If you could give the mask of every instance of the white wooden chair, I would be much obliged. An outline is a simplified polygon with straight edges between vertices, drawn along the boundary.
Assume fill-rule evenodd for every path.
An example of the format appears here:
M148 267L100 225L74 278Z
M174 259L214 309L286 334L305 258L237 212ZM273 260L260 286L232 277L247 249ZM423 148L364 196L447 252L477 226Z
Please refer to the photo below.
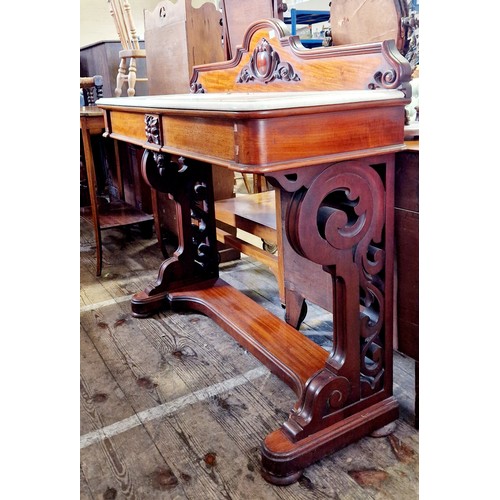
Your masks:
M137 66L136 59L142 58L146 58L146 49L141 49L128 0L108 0L110 12L114 20L118 35L123 49L119 52L120 62L117 76L115 92L115 97L120 97L122 94L122 89L126 80L128 83L127 96L135 96L135 83L148 81L146 77L137 77Z

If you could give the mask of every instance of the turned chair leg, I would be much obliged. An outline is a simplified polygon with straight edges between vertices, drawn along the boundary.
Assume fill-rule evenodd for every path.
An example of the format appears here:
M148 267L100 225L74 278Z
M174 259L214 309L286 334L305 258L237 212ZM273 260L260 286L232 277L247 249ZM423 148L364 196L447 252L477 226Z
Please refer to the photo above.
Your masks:
M116 80L115 97L119 97L122 95L122 91L123 85L127 79L127 74L126 61L123 57L120 61Z

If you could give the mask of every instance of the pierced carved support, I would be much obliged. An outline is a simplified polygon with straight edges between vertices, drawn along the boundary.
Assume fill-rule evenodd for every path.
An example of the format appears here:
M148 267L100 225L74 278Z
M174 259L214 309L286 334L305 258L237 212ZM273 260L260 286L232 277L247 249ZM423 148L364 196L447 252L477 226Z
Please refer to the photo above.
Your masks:
M173 256L162 263L156 281L152 283L142 292L137 293L132 300L132 309L135 316L141 317L148 316L165 305L165 297L169 291L190 284L218 277L219 254L217 250L211 166L198 161L145 150L143 156L141 165L143 177L153 189L167 194L176 204L179 245ZM153 130L155 126L153 120L150 124Z
M393 159L383 157L373 166L369 160L355 160L305 169L301 177L288 177L285 172L274 176L273 182L281 184L284 190L296 189L288 206L285 219L286 235L293 249L302 256L321 265L331 275L333 294L333 349L323 369L317 372L308 380L302 397L297 403L283 429L292 440L299 440L341 420L363 405L363 400L378 395L384 388L391 393L393 380L385 380L388 349L392 350L392 323L386 320L386 309L393 298L385 296L385 280L392 280L392 261L387 264L385 251L386 199L386 170L388 163L393 169Z

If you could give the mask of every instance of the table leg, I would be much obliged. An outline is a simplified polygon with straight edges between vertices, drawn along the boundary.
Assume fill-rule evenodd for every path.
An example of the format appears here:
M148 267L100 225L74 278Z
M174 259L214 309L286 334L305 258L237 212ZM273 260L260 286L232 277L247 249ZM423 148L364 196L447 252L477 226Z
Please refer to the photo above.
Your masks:
M292 484L310 464L396 420L399 413L398 404L392 393L393 233L394 154L304 168L292 173L274 173L271 180L289 193L283 212L286 236L295 252L323 267L332 281L333 325L333 350L329 354L297 331L219 279L210 164L146 151L142 163L143 174L153 188L169 193L176 203L178 212L179 246L173 257L163 262L156 282L132 298L133 315L146 316L164 307L199 311L211 317L296 392L298 399L283 425L264 439L262 446L262 474L267 481L280 485Z
M194 160L187 160L182 157L166 155L145 150L141 165L143 176L152 188L169 195L176 203L179 245L173 256L165 260L160 267L157 279L142 292L136 293L132 299L132 313L138 317L146 317L163 308L168 307L167 297L169 292L190 285L218 277L218 259L211 165Z
M283 197L287 202L285 209L285 233L294 251L321 266L331 276L333 295L333 348L322 369L311 375L298 402L281 428L267 436L262 447L263 476L273 484L289 484L300 478L301 470L328 453L338 450L398 418L398 404L392 394L393 232L394 154L326 165L303 168L292 174L285 172L272 175L273 182L293 195Z
M99 217L99 213L97 191L97 185L94 162L91 141L91 124L87 123L87 118L81 118L81 127L87 178L89 186L89 191L96 248L96 276L100 276L102 269L102 244Z

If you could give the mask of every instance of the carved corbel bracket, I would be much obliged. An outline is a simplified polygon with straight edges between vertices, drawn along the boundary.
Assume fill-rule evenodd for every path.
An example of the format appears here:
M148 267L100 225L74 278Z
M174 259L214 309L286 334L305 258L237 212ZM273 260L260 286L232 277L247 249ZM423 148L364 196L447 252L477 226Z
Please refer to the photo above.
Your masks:
M288 433L293 440L298 440L342 419L343 415L337 411L347 402L350 392L350 383L347 378L336 375L327 369L323 369L312 376L307 383L299 408L292 410L290 417L283 425L283 429Z
M283 171L273 172L266 175L266 179L275 187L279 187L288 192L293 193L303 188L309 188L313 180L324 170L328 167L328 164L322 164L309 167L306 169L299 169L292 172L288 171Z
M394 40L389 40L382 42L381 51L387 64L373 74L373 80L367 85L369 89L383 88L384 89L398 89L402 91L407 98L411 98L411 87L409 84L411 77L411 67L400 53L395 48Z

